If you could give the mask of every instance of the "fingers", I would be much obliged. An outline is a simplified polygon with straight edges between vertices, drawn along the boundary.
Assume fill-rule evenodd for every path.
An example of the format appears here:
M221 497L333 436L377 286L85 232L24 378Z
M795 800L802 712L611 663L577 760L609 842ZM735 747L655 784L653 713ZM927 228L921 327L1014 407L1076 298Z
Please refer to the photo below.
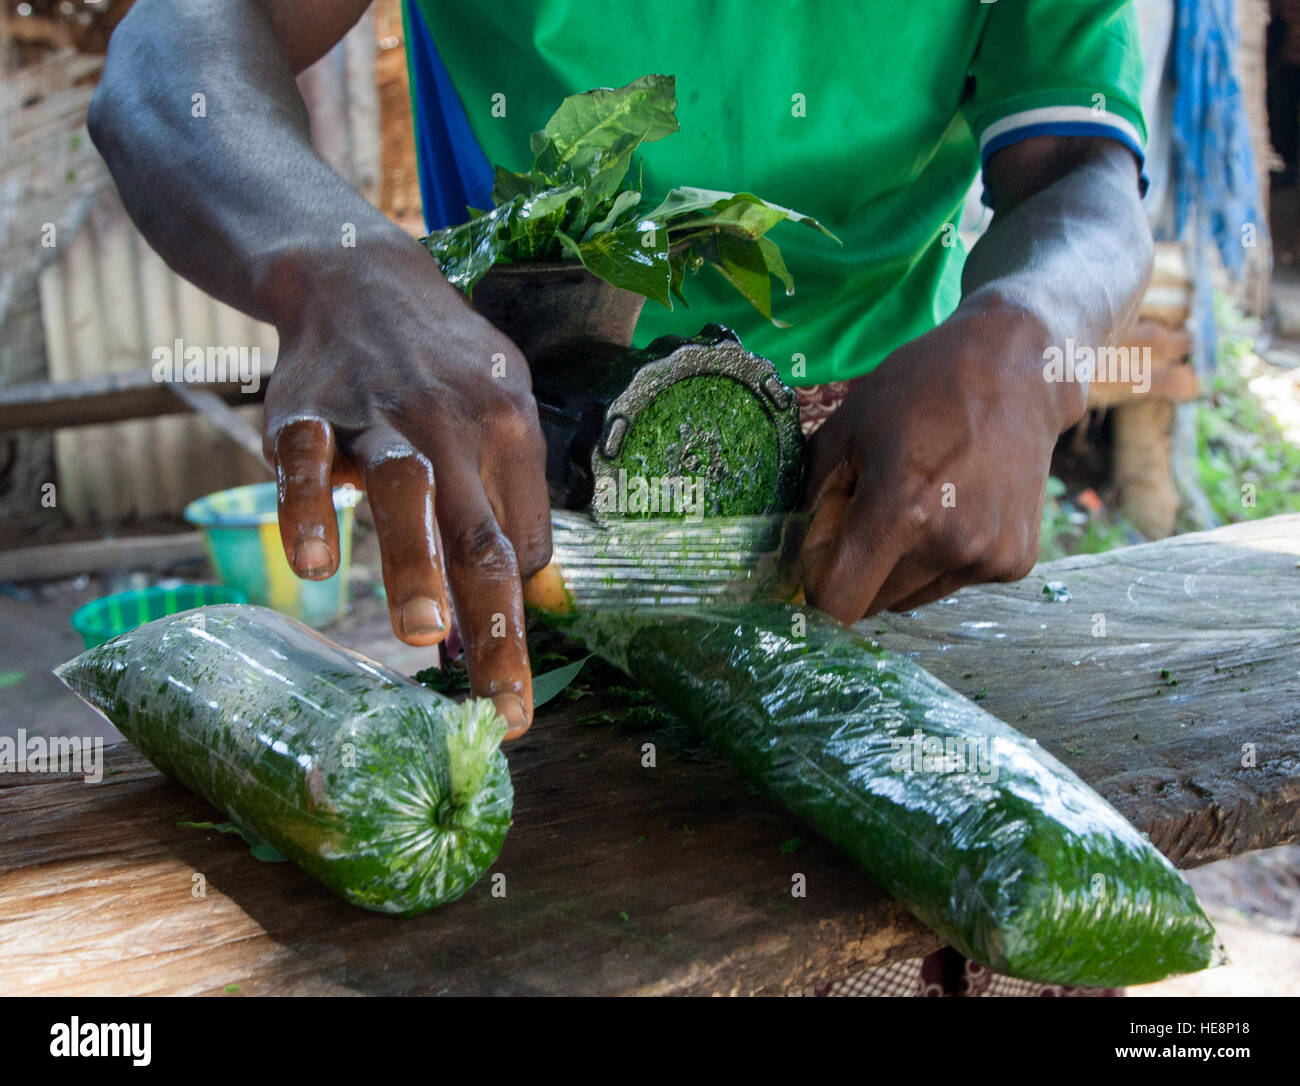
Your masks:
M885 579L865 613L872 614L881 610L890 609L907 610L901 606L901 601L909 601L928 587L948 576L935 566L933 562L914 553L903 556Z
M510 542L522 577L527 579L546 567L551 557L551 529L549 495L545 472L546 453L544 439L536 419L535 405L530 405L530 414L519 415L503 426L507 431L496 451L501 459L493 468L488 483L489 499L500 527Z
M456 603L458 624L464 643L472 694L492 698L507 725L507 740L523 734L530 726L533 712L531 673L526 644L521 578L514 550L496 519L474 466L463 461L442 468L437 499L444 539L446 571Z
M337 570L339 561L338 529L332 494L331 470L335 457L334 439L331 427L320 418L298 418L283 425L274 436L273 459L276 474L279 523L282 544L292 569L301 578L316 580L328 578Z
M429 459L414 450L395 430L379 427L365 431L354 443L350 454L363 478L380 545L383 576L393 630L400 639L411 645L431 645L439 642L446 636L449 613L445 583L438 559L435 520L435 481Z
M973 569L964 569L939 575L913 593L885 606L884 608L900 612L910 611L947 596L961 588L978 580L978 576Z
M887 509L871 509L872 494L856 471L842 463L824 478L812 520L800 555L805 594L810 603L842 622L851 623L865 615L907 547Z

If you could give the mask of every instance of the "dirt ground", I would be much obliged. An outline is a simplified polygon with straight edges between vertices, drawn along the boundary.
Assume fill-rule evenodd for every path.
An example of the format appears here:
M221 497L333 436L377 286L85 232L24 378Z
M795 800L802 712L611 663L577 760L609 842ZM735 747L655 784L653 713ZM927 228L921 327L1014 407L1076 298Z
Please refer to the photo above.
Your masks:
M1199 996L1203 995L1300 996L1300 846L1290 845L1259 851L1192 870L1185 873L1228 948L1229 964L1215 969L1127 990L1129 996Z

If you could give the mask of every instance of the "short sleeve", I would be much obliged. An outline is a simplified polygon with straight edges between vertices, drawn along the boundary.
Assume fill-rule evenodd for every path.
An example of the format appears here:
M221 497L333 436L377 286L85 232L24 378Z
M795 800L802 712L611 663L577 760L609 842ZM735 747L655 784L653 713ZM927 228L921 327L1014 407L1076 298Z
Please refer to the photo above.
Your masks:
M1141 106L1143 64L1135 10L1131 0L993 0L970 70L963 112L978 143L982 166L995 151L1023 139L1043 135L1105 137L1116 139L1132 150L1140 164L1144 163L1147 133ZM1148 183L1143 169L1140 191L1144 194Z

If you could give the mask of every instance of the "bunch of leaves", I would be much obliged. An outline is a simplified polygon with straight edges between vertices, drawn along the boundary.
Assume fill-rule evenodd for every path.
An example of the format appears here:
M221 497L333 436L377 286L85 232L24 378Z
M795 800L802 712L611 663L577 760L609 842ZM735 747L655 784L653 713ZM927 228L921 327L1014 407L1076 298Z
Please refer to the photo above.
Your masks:
M685 276L709 264L769 320L785 328L771 313L771 280L776 277L792 295L795 284L777 246L766 235L778 222L796 221L839 241L814 219L749 194L685 187L672 189L658 205L646 209L639 166L631 180L633 156L642 143L654 142L677 131L675 77L649 74L619 89L601 88L565 98L545 127L531 136L532 166L525 174L495 166L492 210L469 209L469 221L430 234L423 241L449 281L468 294L494 264L575 260L605 282L656 300L671 310L674 296L685 305L682 287Z

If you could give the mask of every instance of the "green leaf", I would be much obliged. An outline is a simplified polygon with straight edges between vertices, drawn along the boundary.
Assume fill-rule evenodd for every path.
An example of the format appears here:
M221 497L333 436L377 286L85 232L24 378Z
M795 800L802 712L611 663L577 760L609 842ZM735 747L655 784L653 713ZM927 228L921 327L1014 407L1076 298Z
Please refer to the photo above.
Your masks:
M610 148L627 136L635 136L635 143L655 141L677 131L675 85L675 77L650 74L620 88L599 88L566 98L548 121L541 133L533 136L533 150L540 158L548 144L553 149L558 163L567 162L576 155L599 148Z
M470 295L474 284L492 267L502 254L501 230L515 213L523 198L517 197L512 201L467 222L435 232L422 240L425 246L438 262L444 276L455 286Z
M446 666L434 666L422 669L413 676L414 681L446 696L452 696L467 692L469 688L468 672L464 667Z
M595 235L605 232L619 225L618 220L630 209L640 204L642 194L636 191L626 190L617 195L607 215L598 222L591 225L582 236L581 241L586 242Z
M640 141L639 137L630 134L617 141L608 149L597 152L585 167L585 172L589 179L585 206L593 211L619 191L630 168L632 157Z
M439 231L422 240L449 281L470 296L475 283L497 262L524 263L561 259L578 261L600 279L672 307L674 296L685 305L683 279L708 261L775 325L789 326L771 316L771 277L777 278L791 295L794 280L778 249L765 235L783 220L801 223L839 241L813 218L749 194L682 186L671 190L654 212L638 214L644 198L639 172L634 186L627 179L637 147L678 131L674 77L649 74L621 88L600 88L566 98L541 130L532 133L533 166L528 174L495 167L492 211L470 210L471 221Z
M264 862L285 862L285 858L271 845L256 834L232 821L219 823L182 821L178 825L189 828L212 830L225 834L234 834L242 838L250 847L251 854L257 859Z
M539 187L531 175L516 173L497 164L494 171L494 186L491 195L494 205L499 205L510 202L517 195L532 195Z
M566 259L582 262L582 254L578 243L566 233L562 231L557 231L556 236Z
M689 308L681 288L685 274L696 274L703 265L705 259L691 246L670 248L670 291L682 304L685 308Z
M759 250L765 261L770 274L782 282L787 296L795 294L793 278L786 265L778 247L767 236L757 239Z
M552 215L557 211L563 210L574 197L581 195L582 189L577 183L564 186L544 189L525 199L519 204L516 217L523 220L539 220Z
M804 224L839 242L836 236L810 216L769 202L750 193L735 193L690 187L672 189L660 205L644 217L669 225L669 229L694 229L708 224L731 227L752 237L760 236L778 222L787 220Z
M729 199L735 194L722 191L690 187L679 187L669 191L662 203L644 217L666 224L670 219L713 207Z
M533 677L533 696L535 709L550 701L573 682L590 656L588 656L564 666Z
M671 309L670 282L671 275L666 232L643 220L595 236L591 240L575 246L578 257L593 274L617 287L645 295Z
M467 222L435 232L424 239L425 246L435 258L447 280L470 296L474 285L499 259L523 260L548 259L555 247L555 231L562 223L569 202L581 194L580 185L570 185L540 189L529 196L517 194L511 200Z
M756 239L767 233L771 228L787 218L786 211L747 194L738 194L730 199L722 202L706 213L688 218L684 224L692 230L713 227L743 236L750 239Z
M773 317L771 313L771 280L767 261L757 241L725 233L716 237L716 248L717 260L712 264L760 313L778 327L789 327L787 323Z

